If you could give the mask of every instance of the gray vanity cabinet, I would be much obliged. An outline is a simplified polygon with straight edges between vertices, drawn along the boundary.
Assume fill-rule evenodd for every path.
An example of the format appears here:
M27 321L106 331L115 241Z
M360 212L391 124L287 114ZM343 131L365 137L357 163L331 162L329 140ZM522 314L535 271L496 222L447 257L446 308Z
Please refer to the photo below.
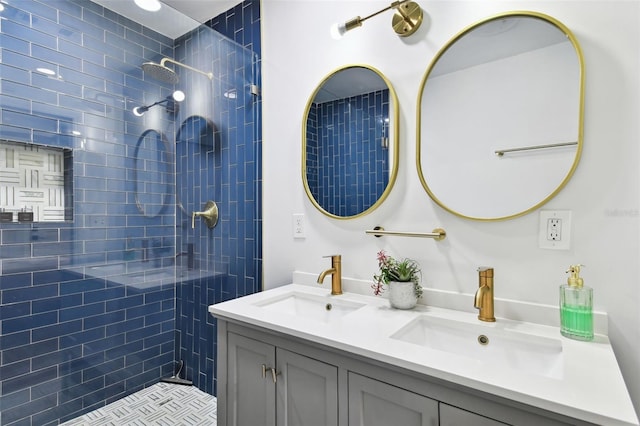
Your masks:
M338 426L338 367L279 348L276 348L276 363L278 367L276 409L277 426Z
M218 426L469 426L532 426L587 425L587 423L420 374L375 360L332 348L310 340L298 338L244 323L217 319L218 336L217 367Z
M508 426L507 424L464 410L439 402L435 400L396 386L351 372L348 373L348 388L349 426L387 426L391 425L414 426Z
M226 424L236 426L256 425L275 426L338 426L338 396L337 367L275 346L234 333L228 333L227 351L228 355L228 365L227 372L228 384L226 406Z
M414 426L438 426L438 402L434 400L401 388L351 372L348 372L348 392L349 426L387 426L391 425Z
M276 407L275 400L275 383L271 380L267 380L267 368L275 367L275 351L274 346L233 333L228 333L228 364L227 368L228 380L228 403L223 411L227 414L226 424L230 426L256 425L275 426L275 411Z
M505 426L507 424L482 416L446 404L440 403L440 421L439 426L459 426L463 425L484 426Z

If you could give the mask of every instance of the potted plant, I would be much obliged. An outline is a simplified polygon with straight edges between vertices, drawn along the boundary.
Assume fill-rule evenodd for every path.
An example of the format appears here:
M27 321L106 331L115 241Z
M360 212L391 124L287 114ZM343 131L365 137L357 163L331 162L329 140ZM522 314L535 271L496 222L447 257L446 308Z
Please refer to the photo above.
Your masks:
M392 307L399 309L411 309L417 304L417 300L422 294L423 289L420 283L421 271L418 263L414 260L406 258L398 260L388 255L383 250L377 253L379 272L373 276L375 282L372 286L375 295L380 295L384 290L384 285L389 285L389 300Z

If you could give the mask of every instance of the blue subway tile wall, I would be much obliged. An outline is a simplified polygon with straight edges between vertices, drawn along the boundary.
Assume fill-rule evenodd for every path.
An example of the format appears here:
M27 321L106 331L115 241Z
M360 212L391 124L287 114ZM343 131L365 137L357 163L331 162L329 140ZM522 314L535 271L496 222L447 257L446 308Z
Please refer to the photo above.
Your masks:
M174 41L87 0L22 0L5 5L0 21L0 139L74 149L64 162L74 188L66 197L68 223L0 224L0 425L54 425L101 406L173 374L176 360L186 360L186 376L202 389L215 394L215 321L205 310L209 304L261 290L261 249L260 98L248 94L250 85L260 85L259 56L202 27ZM225 30L240 45L260 51L259 1L246 1L210 22L208 26ZM202 87L202 75L180 71L181 82L176 87L147 78L139 67L143 61L159 61L163 56L174 57L197 68L216 71L215 79ZM164 99L178 87L192 97L173 115L160 105L139 118L131 114L131 108ZM215 199L220 207L219 227L210 231L199 222L193 231L190 227L191 211L200 210L207 199ZM134 158L142 145L159 182L134 170L143 166ZM158 133L168 143L150 143L141 137L147 129ZM170 153L175 155L178 174L165 172ZM147 198L135 195L142 185L153 193ZM54 71L52 78L33 70L42 66Z
M186 377L202 390L216 395L216 321L207 311L209 305L261 290L260 147L260 97L251 94L250 85L259 85L260 18L258 1L246 1L206 23L217 32L201 28L176 40L176 59L205 72L213 71L214 76L211 84L203 76L180 70L180 78L191 76L180 88L187 93L197 93L212 100L205 106L184 101L178 116L176 140L176 189L179 208L177 212L177 246L182 267L190 271L189 277L178 281L176 289L176 357L184 362ZM199 218L194 229L191 228L191 211L201 211L208 200L216 201L219 211L219 221L215 229L208 229ZM222 33L235 42L221 38L217 33Z
M49 1L24 0L5 3L0 20L0 138L74 150L65 160L66 177L73 180L73 192L67 196L68 220L62 223L0 224L0 424L5 425L35 425L56 424L121 397L174 373L175 284L173 262L175 242L175 214L172 208L152 217L140 211L135 202L135 182L132 176L134 150L139 136L149 123L140 124L130 112L131 106L153 101L168 94L171 87L144 79L139 66L142 61L173 53L173 41L85 0ZM170 267L168 277L147 274L160 266ZM159 120L160 130L174 133L171 120ZM44 66L55 73L50 77L36 70ZM143 255L144 243L148 244L147 259Z
M252 99L255 103L251 112L252 120L252 126L245 124L244 129L245 135L250 131L254 133L254 142L252 148L251 161L246 163L245 182L253 182L252 186L246 186L248 200L253 200L252 204L247 204L245 209L240 209L238 213L248 218L246 224L254 228L254 234L247 233L245 238L249 240L253 239L253 244L245 244L245 258L249 259L253 256L252 274L256 277L253 285L246 285L243 295L262 289L261 275L262 267L262 246L261 242L262 228L262 175L261 171L262 145L262 96L256 96ZM235 42L254 52L255 56L253 67L253 81L259 93L262 84L261 75L261 12L259 0L246 0L206 24ZM241 162L241 158L236 160Z
M340 216L352 216L362 212L372 206L380 197L387 186L389 177L389 166L388 147L384 147L383 138L388 137L389 105L389 93L387 89L344 99L340 99L311 106L307 124L307 174L309 187L313 196L327 212Z
M229 10L210 20L205 24L230 39L252 51L260 58L261 54L260 19L260 0L245 0Z

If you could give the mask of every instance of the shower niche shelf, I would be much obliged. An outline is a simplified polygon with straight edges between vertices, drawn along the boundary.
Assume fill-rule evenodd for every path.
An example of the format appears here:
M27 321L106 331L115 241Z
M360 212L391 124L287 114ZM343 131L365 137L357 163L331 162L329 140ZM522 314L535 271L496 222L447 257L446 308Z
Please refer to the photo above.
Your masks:
M64 222L73 220L73 171L72 150L35 144L12 141L0 139L0 223Z

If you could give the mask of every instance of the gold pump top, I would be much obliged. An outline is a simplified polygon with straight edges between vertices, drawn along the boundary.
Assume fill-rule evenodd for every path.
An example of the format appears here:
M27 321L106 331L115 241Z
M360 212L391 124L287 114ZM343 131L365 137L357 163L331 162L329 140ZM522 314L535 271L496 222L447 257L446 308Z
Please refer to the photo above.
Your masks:
M566 272L571 274L567 280L569 286L574 287L582 288L584 284L584 279L579 276L581 267L585 265L578 264L576 265L571 265L569 269Z

